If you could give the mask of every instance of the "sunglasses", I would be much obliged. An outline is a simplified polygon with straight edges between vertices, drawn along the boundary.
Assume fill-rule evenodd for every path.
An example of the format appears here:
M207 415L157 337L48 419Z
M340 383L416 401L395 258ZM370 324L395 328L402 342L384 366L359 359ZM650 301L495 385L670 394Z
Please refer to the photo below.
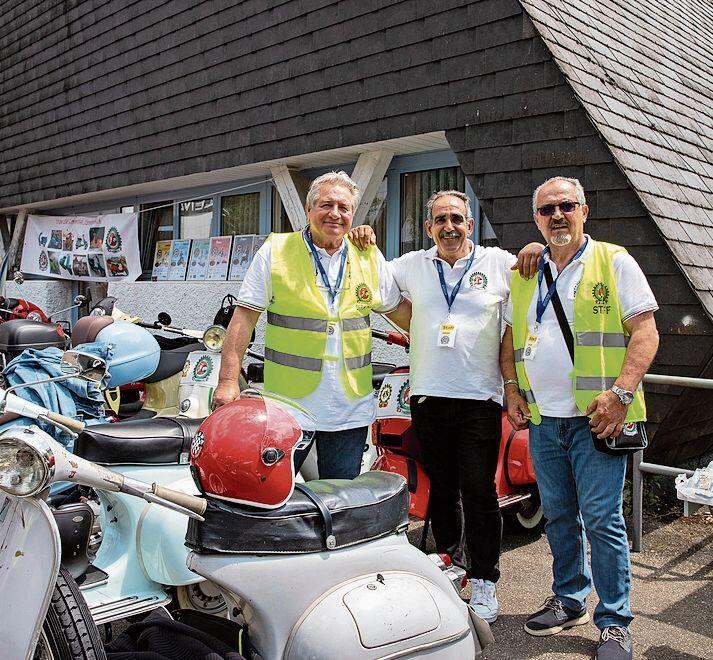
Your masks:
M566 214L573 212L580 203L578 202L565 201L559 204L550 204L544 205L536 209L539 214L544 217L550 217L554 214L556 209L559 208L561 212Z

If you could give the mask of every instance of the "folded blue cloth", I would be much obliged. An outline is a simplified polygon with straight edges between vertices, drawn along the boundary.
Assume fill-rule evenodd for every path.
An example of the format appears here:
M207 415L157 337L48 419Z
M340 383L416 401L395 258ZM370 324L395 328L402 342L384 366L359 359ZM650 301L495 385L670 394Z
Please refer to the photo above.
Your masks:
M45 349L27 349L9 363L2 372L9 386L29 384L13 393L18 396L57 413L93 424L105 422L104 402L100 385L74 377L61 381L30 384L42 379L57 377L63 375L60 364L63 353L59 348L50 347ZM0 425L0 431L15 425L37 425L71 450L74 441L70 435L51 424L38 420L22 418ZM109 346L104 342L94 342L81 345L81 351L94 354L104 359L108 358Z

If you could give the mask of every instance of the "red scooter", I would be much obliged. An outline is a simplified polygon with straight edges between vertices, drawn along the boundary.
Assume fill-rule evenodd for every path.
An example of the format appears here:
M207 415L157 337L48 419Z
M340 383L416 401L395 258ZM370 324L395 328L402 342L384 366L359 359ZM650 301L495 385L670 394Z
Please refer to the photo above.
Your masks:
M412 426L409 401L410 395L409 367L404 366L379 374L375 368L374 383L378 387L376 420L372 427L372 440L377 449L378 456L371 469L401 474L408 482L410 494L410 515L426 521L424 528L424 542L428 529L428 507L430 492L430 481L422 465L420 446ZM542 508L529 451L528 430L515 431L507 420L507 415L503 411L500 450L495 479L500 508L517 529L535 529L543 520ZM372 335L389 343L408 348L408 338L401 333L372 330Z

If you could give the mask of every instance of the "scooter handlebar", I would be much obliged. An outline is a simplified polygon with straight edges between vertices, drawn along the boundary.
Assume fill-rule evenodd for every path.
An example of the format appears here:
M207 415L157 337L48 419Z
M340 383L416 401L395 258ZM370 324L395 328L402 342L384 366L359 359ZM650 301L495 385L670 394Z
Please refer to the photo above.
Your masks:
M65 426L76 433L82 433L86 425L81 421L51 411L47 411L45 416L49 419Z
M174 490L155 483L152 486L152 492L158 497L183 507L200 515L204 513L207 507L207 501L203 498Z
M406 348L409 347L409 341L407 337L394 331L390 331L390 332L372 329L372 336L392 344L398 345Z

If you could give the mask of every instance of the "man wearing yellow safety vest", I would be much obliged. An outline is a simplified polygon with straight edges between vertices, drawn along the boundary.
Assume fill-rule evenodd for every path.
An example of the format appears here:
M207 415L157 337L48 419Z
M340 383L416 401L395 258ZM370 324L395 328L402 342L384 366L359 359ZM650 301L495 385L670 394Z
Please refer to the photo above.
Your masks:
M397 322L410 316L410 304L403 300L379 250L374 246L365 252L359 251L346 239L359 198L358 187L345 172L330 172L315 179L307 194L306 210L308 225L304 231L279 234L273 233L255 255L245 276L223 348L219 382L211 400L214 408L234 400L239 394L238 379L244 355L260 313L267 311L265 338L265 389L293 399L312 412L317 420L316 436L319 476L323 478L353 478L359 474L368 428L375 416L372 381L370 311L386 313Z
M527 618L525 632L543 637L589 621L585 602L592 584L587 563L586 538L591 548L592 575L599 599L593 618L601 633L596 657L605 660L632 658L629 551L622 511L622 497L627 455L612 455L596 450L593 435L600 439L620 434L623 427L647 418L641 382L658 349L658 335L653 315L658 306L640 267L624 248L594 240L583 232L588 210L582 185L575 179L556 177L538 186L533 197L534 219L546 242L536 277L526 281L515 271L511 280L511 293L504 317L508 325L501 346L501 367L505 383L508 417L515 428L530 427L530 448L547 524L546 531L553 558L553 595L547 598L542 609Z

